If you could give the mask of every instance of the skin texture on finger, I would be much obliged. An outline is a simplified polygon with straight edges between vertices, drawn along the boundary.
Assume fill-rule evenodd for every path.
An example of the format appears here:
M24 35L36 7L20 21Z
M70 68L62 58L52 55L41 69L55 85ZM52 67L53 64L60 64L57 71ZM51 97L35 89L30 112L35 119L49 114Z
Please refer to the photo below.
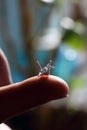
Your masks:
M6 57L2 50L0 48L0 86L9 85L11 82L12 84L12 81L10 71L9 65Z
M52 100L63 98L67 96L69 91L68 85L67 85L65 81L55 76L49 75L44 75L42 76L35 76L26 80L25 80L22 82L17 83L6 86L0 88L0 104L3 104L0 107L0 116L1 122L6 120L10 118L20 114L36 106L40 105L44 103L46 103Z

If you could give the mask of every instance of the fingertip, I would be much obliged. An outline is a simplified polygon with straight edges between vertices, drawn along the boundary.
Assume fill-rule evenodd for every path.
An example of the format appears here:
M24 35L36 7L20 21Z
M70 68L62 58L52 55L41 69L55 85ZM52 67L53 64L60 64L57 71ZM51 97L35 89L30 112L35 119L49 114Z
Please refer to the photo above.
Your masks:
M37 76L30 78L30 79L33 84L32 86L35 86L37 90L38 96L42 98L43 100L43 98L46 99L50 100L54 100L62 98L67 97L69 93L69 88L67 83L62 79L56 76L50 75L43 75L41 76Z
M12 80L10 70L9 64L7 59L4 53L0 47L0 86L8 85L12 83Z
M44 75L41 77L42 83L44 81L45 83L47 79L47 84L50 92L51 89L52 91L52 92L54 96L53 95L54 99L56 99L63 98L69 96L69 87L67 83L61 78L53 75L50 75L46 76L48 75Z

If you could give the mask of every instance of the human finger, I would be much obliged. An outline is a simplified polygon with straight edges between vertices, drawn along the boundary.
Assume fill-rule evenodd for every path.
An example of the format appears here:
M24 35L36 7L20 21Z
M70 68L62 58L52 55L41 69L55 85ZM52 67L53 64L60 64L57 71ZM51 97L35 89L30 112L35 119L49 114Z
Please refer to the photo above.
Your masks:
M28 110L44 103L46 103L52 100L54 100L66 97L67 96L69 92L69 88L66 82L60 78L52 75L45 75L41 76L35 76L21 82L5 86L1 87L0 90L0 104L3 104L0 107L0 117L1 121L3 121L11 118L24 112Z
M0 48L0 86L9 85L11 83L12 83L11 75L10 72L10 68L6 57L2 50Z

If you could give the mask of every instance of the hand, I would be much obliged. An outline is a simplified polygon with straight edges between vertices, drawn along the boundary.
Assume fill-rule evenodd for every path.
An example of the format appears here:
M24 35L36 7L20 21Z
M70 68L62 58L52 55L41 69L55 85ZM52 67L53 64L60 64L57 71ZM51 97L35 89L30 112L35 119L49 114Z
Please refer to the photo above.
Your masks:
M58 77L52 75L48 75L36 76L32 77L21 82L16 83L12 83L12 81L9 66L8 62L2 50L0 50L0 87L1 85L0 90L0 123L4 121L22 113L32 108L47 102L65 97L68 95L69 90L68 86L65 81Z

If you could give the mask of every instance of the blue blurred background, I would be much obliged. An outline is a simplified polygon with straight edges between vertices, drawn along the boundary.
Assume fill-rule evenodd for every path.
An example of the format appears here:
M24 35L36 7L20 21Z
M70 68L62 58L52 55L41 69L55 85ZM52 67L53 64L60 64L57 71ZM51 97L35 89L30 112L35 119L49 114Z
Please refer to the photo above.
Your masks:
M11 71L13 82L18 82L35 75L38 75L39 71L37 63L38 59L43 67L52 59L54 67L56 68L52 70L51 74L58 76L62 78L69 84L70 88L70 96L66 99L64 99L52 102L46 105L42 106L35 110L25 114L20 117L18 117L7 122L13 129L24 130L47 130L55 130L60 129L58 130L73 129L86 130L87 128L86 122L87 118L87 104L86 100L87 88L87 42L86 44L87 36L87 0L63 0L65 1L57 0L4 0L0 2L0 46L5 53L9 62L11 69ZM81 126L80 127L80 122L83 122ZM68 121L64 123L64 120ZM38 117L38 122L37 120Z

